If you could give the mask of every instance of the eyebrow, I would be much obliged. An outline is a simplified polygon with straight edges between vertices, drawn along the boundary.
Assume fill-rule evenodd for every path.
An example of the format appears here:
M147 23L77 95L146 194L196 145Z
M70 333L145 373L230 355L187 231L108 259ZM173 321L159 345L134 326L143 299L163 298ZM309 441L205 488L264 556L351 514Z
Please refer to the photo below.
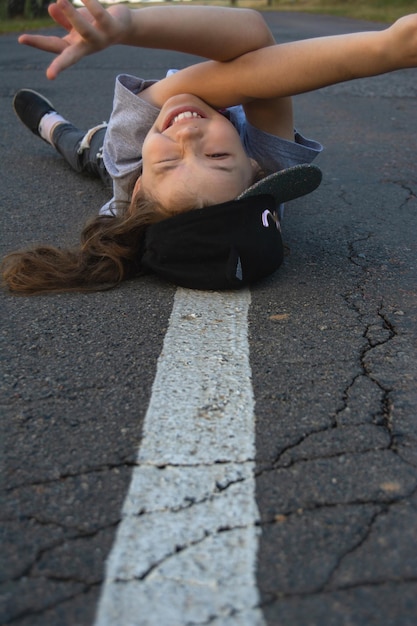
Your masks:
M167 161L163 161L158 163L153 164L152 168L156 175L161 175L167 172L175 169L180 166L180 163ZM229 173L233 172L237 168L234 166L226 165L222 165L220 162L218 163L213 162L209 167L209 169L214 170L229 172Z

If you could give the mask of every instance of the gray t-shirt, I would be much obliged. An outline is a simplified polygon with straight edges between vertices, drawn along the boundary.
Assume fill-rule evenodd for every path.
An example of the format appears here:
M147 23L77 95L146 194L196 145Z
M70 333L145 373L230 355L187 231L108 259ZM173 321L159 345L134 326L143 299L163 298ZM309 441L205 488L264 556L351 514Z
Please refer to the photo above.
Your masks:
M134 184L141 172L142 162L141 154L144 140L160 111L137 95L156 81L146 80L122 73L116 79L113 108L105 137L103 155L105 166L113 180L113 199L102 208L101 213L107 212L113 203L129 201ZM257 161L266 174L302 163L311 163L322 150L321 143L305 138L296 131L294 141L289 141L262 131L251 125L246 119L242 106L228 108L225 113L238 132L246 153Z

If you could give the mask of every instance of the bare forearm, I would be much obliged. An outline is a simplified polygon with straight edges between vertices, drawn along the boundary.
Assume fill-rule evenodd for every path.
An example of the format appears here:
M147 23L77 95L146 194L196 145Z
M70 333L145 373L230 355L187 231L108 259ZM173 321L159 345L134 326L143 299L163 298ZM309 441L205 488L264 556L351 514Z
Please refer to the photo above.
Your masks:
M274 44L274 40L270 31L260 14L248 9L235 9L219 7L176 6L149 7L133 10L121 4L111 5L107 10L96 0L83 0L84 7L76 9L69 0L57 0L48 7L49 15L68 32L64 37L26 33L19 37L19 42L57 55L48 68L47 73L48 78L53 79L62 71L74 64L84 57L116 44L121 44L140 47L168 49L201 56L218 61L228 61L253 50Z
M252 10L202 6L165 6L161 7L148 7L132 11L131 27L122 40L122 44L151 48L168 49L192 54L219 61L228 61L248 52L273 44L274 40L265 22L260 14Z
M236 61L235 71L246 69L248 81L242 82L243 94L251 98L265 98L295 95L349 80L378 75L396 69L393 65L385 45L386 35L381 32L371 32L312 39L276 46L270 50L260 51L245 55Z
M206 100L214 106L226 106L250 101L254 99L266 99L296 95L337 83L358 78L373 76L407 67L417 67L417 14L383 31L319 38L264 48L244 55L228 63L208 63L185 70L177 77L178 83L168 83L164 88L193 93Z

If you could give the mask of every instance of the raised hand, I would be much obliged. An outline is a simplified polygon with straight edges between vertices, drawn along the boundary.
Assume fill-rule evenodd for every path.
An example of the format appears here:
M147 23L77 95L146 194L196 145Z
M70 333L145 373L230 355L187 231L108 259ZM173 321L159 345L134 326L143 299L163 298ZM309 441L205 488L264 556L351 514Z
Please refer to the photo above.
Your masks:
M393 36L392 55L394 62L393 69L398 69L398 67L409 68L417 67L417 13L408 15L398 19L389 29Z
M46 75L50 79L55 79L60 72L75 64L84 57L116 44L123 43L129 35L132 24L132 12L127 7L119 5L113 6L106 10L97 0L82 0L85 7L77 9L67 0L57 0L57 2L49 5L48 10L50 15L55 22L67 30L68 34L62 37L24 34L18 38L19 43L31 46L57 55L47 69Z

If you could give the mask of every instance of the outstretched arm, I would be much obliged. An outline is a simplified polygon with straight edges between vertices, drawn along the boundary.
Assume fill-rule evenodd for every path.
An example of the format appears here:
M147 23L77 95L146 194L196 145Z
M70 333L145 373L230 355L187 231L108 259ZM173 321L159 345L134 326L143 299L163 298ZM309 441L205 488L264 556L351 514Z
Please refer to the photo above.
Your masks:
M291 138L291 117L290 96L314 90L337 83L354 79L373 76L404 68L417 67L417 13L400 19L387 29L380 31L325 37L266 47L243 55L226 63L210 61L189 67L149 87L141 96L156 106L161 106L169 97L181 93L192 93L217 108L243 104L249 121L255 126L269 133Z
M167 49L192 54L219 61L228 61L249 52L274 43L272 35L261 15L255 11L244 9L234 9L222 7L192 6L175 6L149 7L133 10L121 5L113 6L106 10L97 0L83 0L85 8L75 9L69 0L58 0L48 8L51 17L69 32L63 37L24 34L19 37L20 42L58 55L47 69L47 78L54 79L63 70L79 61L83 57L117 44L151 48Z
M417 68L417 13L401 18L386 30L324 37L271 46L248 53L227 63L206 62L186 68L177 74L158 83L153 90L155 96L161 103L176 93L193 93L217 107L250 102L257 99L270 99L296 95L341 82L378 75L405 68Z

